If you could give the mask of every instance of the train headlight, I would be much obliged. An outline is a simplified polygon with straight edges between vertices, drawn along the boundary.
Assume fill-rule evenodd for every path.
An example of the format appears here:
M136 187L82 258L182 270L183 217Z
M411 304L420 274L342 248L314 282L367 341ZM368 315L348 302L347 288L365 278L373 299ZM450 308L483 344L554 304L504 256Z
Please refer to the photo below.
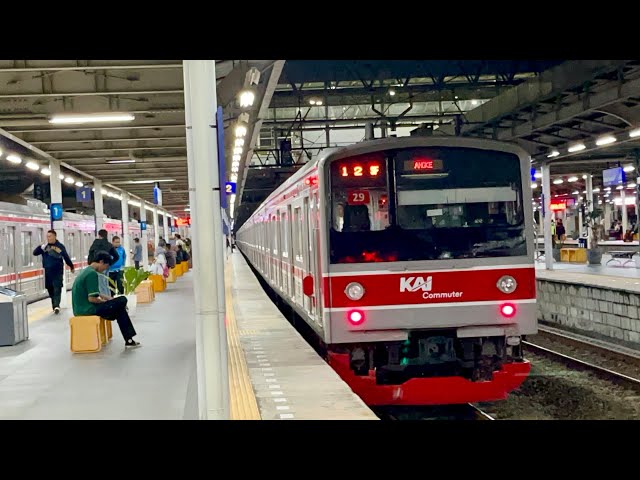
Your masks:
M509 294L515 291L517 287L517 283L515 279L509 275L505 275L500 278L497 283L497 288L504 293Z
M350 282L345 289L345 293L348 298L355 301L359 300L363 297L365 292L364 287L360 284L356 282Z

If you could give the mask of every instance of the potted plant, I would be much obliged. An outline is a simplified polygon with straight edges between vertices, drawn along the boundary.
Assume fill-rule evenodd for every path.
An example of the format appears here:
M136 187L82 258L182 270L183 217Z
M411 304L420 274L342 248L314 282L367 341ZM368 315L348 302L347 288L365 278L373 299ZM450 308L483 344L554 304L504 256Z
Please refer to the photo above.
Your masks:
M597 208L590 212L587 212L586 222L589 229L590 246L587 251L588 263L591 265L600 265L603 253L601 248L599 246L599 241L602 237L604 230L598 219L602 216L602 210Z
M128 311L130 316L134 316L137 308L137 298L135 291L138 286L149 277L150 273L132 266L128 266L123 268L123 277L122 279L124 294L127 298Z

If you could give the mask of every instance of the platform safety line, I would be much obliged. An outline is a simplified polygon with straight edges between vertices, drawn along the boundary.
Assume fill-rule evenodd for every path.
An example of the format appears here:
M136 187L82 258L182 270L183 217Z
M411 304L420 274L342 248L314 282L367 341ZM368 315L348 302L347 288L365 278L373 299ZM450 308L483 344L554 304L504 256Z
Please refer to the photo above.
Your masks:
M240 343L239 334L235 317L233 303L233 298L231 288L231 267L227 265L225 269L225 291L227 322L227 331L228 351L230 398L230 410L232 420L261 420L261 417L256 398L251 382L243 350Z

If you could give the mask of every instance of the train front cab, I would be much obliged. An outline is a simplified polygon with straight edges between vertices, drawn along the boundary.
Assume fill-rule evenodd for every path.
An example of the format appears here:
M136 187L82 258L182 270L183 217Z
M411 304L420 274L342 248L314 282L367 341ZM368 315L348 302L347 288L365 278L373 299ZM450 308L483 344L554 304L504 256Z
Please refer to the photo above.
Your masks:
M522 353L521 336L537 332L535 296L535 274L531 243L532 221L530 205L529 160L521 150L492 142L455 139L455 147L442 140L421 145L418 139L408 148L362 151L345 158L330 159L326 164L329 193L327 253L328 261L325 286L328 290L325 319L330 364L369 405L449 404L503 399L524 381L530 368Z

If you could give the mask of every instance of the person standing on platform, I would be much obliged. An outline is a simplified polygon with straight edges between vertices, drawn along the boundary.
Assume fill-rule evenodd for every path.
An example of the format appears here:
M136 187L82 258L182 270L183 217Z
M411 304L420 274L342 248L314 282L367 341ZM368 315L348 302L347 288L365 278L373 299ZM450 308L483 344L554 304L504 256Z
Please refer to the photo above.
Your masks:
M98 230L98 238L94 241L89 250L87 262L90 266L93 262L96 252L100 251L104 251L110 254L112 258L110 265L114 264L119 259L119 255L114 247L107 239L109 233L104 229ZM108 295L110 291L105 271L105 275L99 276L100 288L100 292L105 295Z
M125 341L125 347L137 347L141 344L133 339L137 334L127 312L127 299L125 295L113 299L108 295L104 295L99 292L99 273L104 274L110 267L111 255L104 251L96 251L92 257L92 263L79 274L72 287L72 300L74 316L87 316L96 315L108 320L116 320Z
M140 239L135 237L134 241L134 245L133 258L136 270L140 268L140 263L142 260L142 246L140 243Z
M36 256L42 255L43 266L45 273L45 286L50 296L54 313L59 315L60 309L60 304L63 286L64 264L65 262L73 274L75 270L73 263L68 255L65 247L61 242L57 241L57 233L53 230L47 231L47 243L37 247L32 254Z
M119 294L124 294L123 281L123 269L125 265L126 261L126 253L124 249L121 245L120 237L114 236L112 239L112 245L115 249L119 256L118 260L109 267L108 274L109 278L113 280L116 284L116 292Z

